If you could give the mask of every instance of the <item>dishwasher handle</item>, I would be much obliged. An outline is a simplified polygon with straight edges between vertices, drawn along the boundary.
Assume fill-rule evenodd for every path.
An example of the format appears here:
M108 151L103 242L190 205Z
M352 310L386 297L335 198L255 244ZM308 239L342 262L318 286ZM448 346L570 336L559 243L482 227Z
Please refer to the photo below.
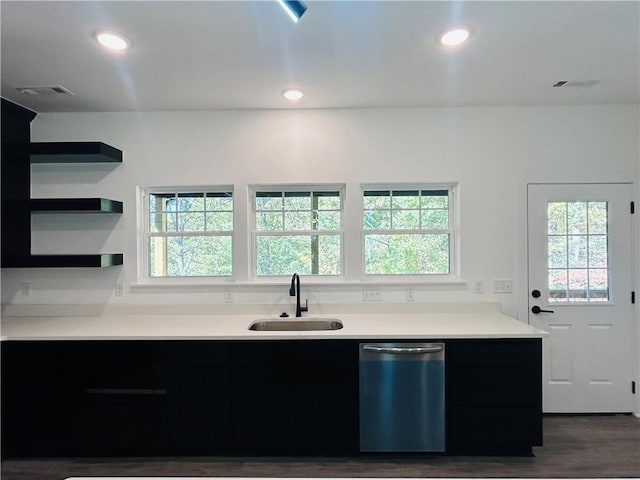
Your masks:
M395 354L420 354L437 353L443 351L443 345L439 345L416 347L381 346L377 345L363 345L362 347L363 351L376 353Z

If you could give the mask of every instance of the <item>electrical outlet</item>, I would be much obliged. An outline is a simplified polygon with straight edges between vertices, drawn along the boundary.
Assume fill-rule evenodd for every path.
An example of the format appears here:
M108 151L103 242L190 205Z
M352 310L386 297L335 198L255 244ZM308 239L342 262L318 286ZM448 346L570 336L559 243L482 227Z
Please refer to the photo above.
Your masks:
M409 302L414 302L415 300L415 292L413 289L409 288L407 288L406 291L406 301Z
M115 291L115 295L119 297L123 297L125 295L125 291L124 284L125 283L119 282L116 283Z
M511 294L513 290L513 281L510 279L502 279L498 280L494 280L494 293L499 294Z
M233 303L234 301L232 292L227 290L227 291L224 292L224 299L225 303Z
M367 288L363 288L363 301L381 301L381 293L380 289Z
M476 280L473 285L473 292L476 294L482 294L484 291L484 282L481 280Z

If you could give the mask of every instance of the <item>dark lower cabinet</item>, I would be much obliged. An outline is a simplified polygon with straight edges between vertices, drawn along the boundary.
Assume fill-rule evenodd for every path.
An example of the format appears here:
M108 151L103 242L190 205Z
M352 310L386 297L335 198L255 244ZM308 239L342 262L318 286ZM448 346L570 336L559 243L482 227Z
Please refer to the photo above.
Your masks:
M357 453L359 443L358 414L358 372L357 343L350 341L307 341L283 342L239 342L233 345L233 411L234 441L239 449L260 452L329 454L334 453Z
M124 392L120 391L98 391L94 393L86 393L77 405L73 415L71 454L84 456L153 455L166 451L167 422L165 394L161 393L142 393L135 391Z
M2 456L50 456L65 455L70 451L72 442L72 433L69 428L74 410L73 404L76 393L75 360L72 349L60 348L56 343L42 342L1 342L2 446Z
M542 445L542 399L541 340L537 339L509 340L461 340L448 342L446 351L447 417L447 451L452 454L490 454L523 455L531 454L533 446Z
M359 429L358 340L187 341L2 341L2 457L47 456L277 454L353 455L359 453ZM446 418L447 454L530 454L533 446L542 444L541 340L535 339L519 340L451 340L446 342Z
M167 343L167 396L168 448L172 454L209 455L221 452L229 452L233 451L232 434L232 408L231 345L227 343L206 341L177 341Z
M60 349L69 348L73 349L76 384L70 428L72 433L72 450L74 454L94 456L109 455L144 455L153 454L166 446L167 425L166 410L167 398L163 365L164 349L163 344L150 341L141 342L131 341L92 341L88 342L66 342L60 345Z

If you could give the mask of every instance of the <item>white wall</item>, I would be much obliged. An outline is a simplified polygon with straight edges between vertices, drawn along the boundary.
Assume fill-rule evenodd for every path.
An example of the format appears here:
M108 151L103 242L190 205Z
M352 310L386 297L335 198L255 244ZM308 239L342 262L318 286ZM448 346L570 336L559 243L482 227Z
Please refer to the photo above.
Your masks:
M121 166L35 165L32 169L32 197L107 197L125 202L123 216L71 215L33 216L33 253L67 253L124 252L125 266L105 269L2 269L2 304L77 304L116 305L208 304L224 302L224 289L232 291L236 303L289 303L285 285L205 287L173 289L137 289L136 185L175 185L234 184L237 199L251 183L347 183L347 199L357 198L360 182L459 182L461 273L467 284L454 286L414 286L417 302L499 300L507 314L520 315L526 299L526 182L638 182L640 149L638 145L639 117L637 105L611 106L421 109L336 109L322 110L40 114L32 124L32 141L103 141L124 150L124 162ZM362 300L362 286L306 286L311 303L354 303ZM383 286L383 302L405 302L405 286ZM493 295L493 279L514 279L514 294ZM471 287L476 280L484 280L485 294L474 294ZM126 296L115 297L115 283L125 282ZM32 283L29 297L20 286L25 282Z

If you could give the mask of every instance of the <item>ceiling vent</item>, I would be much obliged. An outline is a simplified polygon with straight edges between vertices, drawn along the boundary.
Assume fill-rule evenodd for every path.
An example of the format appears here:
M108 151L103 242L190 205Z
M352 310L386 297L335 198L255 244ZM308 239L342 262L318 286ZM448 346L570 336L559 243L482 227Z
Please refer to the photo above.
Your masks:
M553 84L553 87L580 87L584 88L592 87L600 82L597 80L583 80L579 81L571 80L565 80L559 81Z
M33 86L17 87L16 89L21 93L25 95L35 96L36 95L44 95L48 96L53 95L75 95L72 91L60 85L53 86Z

